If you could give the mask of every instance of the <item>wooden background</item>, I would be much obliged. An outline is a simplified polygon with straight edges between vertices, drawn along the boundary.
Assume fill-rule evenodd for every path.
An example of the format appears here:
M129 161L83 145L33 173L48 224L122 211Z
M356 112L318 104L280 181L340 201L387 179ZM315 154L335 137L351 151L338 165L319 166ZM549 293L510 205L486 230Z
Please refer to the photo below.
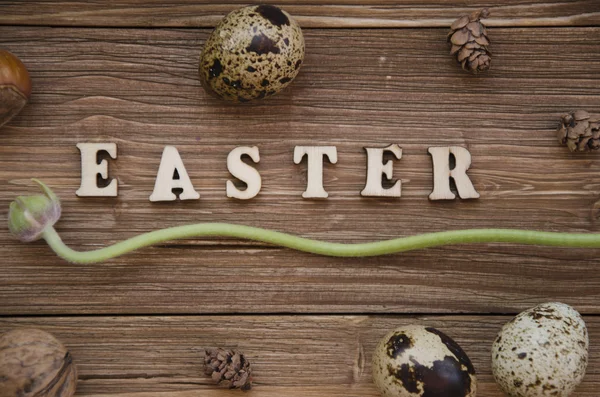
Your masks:
M492 1L386 0L279 1L304 27L307 55L301 73L289 89L272 99L243 106L226 105L206 95L199 83L196 70L202 45L221 16L245 2L130 0L95 2L41 1L0 1L0 46L20 56L31 72L34 89L31 105L0 132L0 221L5 224L8 205L17 195L36 192L28 178L41 178L62 197L64 214L57 227L66 242L77 249L91 249L160 227L207 221L236 222L341 242L364 242L433 231L480 227L508 227L571 232L600 232L600 153L576 155L557 145L555 131L560 115L578 107L600 114L600 1L508 0L496 7ZM600 262L598 250L528 247L500 244L454 246L367 259L330 259L242 241L213 239L171 242L101 264L73 266L59 259L42 243L20 244L2 227L0 237L0 332L18 326L36 326L53 332L72 350L80 370L78 395L155 396L162 397L227 396L202 374L203 346L237 347L254 362L256 396L377 396L370 377L371 353L378 339L394 327L413 322L435 326L455 338L471 357L478 372L480 397L501 397L490 371L490 346L500 326L518 312L545 301L563 301L583 313L591 335L590 366L576 396L597 396L600 385ZM482 6L491 6L490 34L494 56L492 72L476 77L462 72L447 53L446 28L460 15ZM474 159L469 175L482 198L472 201L428 202L433 176L428 146L457 145L468 147ZM119 181L119 198L76 198L80 175L78 142L117 142L119 159L110 162L110 175ZM394 165L394 175L404 181L401 199L361 198L366 175L364 146L385 146L396 142L404 149L403 159ZM201 199L195 202L149 203L162 149L168 144L177 146ZM226 156L237 145L259 145L263 188L258 197L245 203L225 198ZM296 167L292 160L294 145L337 145L339 164L325 166L325 186L331 197L323 201L301 199L306 182L306 162Z

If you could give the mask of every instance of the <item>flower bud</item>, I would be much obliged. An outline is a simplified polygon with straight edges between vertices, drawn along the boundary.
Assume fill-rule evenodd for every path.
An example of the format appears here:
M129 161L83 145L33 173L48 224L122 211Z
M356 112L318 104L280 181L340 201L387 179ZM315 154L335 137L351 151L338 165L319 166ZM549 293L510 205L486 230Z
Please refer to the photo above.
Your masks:
M61 214L61 208L59 199L47 186L37 179L33 179L40 187L45 195L21 196L11 203L8 218L8 223L10 232L21 241L26 242L34 241L39 239L46 228L51 227L57 222Z

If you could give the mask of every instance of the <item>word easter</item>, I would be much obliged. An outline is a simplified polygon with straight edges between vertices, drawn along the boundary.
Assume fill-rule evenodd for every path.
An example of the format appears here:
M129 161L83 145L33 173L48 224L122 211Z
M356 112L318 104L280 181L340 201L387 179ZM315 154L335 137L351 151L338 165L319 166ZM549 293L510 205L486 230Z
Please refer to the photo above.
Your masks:
M428 151L433 161L433 190L428 198L432 200L453 200L455 196L450 187L450 177L454 180L460 198L465 199L480 198L466 173L471 163L471 155L467 149L456 146L448 147L430 147ZM116 197L118 188L116 178L112 180L106 187L97 186L98 174L104 179L108 179L108 164L106 160L97 161L98 152L106 151L112 159L117 159L117 145L113 143L81 143L76 144L81 154L81 184L76 193L78 197ZM192 200L199 199L200 195L194 188L177 149L172 146L166 146L163 151L153 191L149 198L151 202L176 200L177 196L173 193L173 189L181 189L179 200ZM365 186L360 194L365 197L401 197L401 181L396 181L390 188L384 188L381 181L384 176L390 181L393 177L393 165L391 160L383 163L384 153L391 153L399 161L402 156L402 150L396 143L384 148L365 148L367 155L367 178ZM256 196L261 190L261 176L255 168L242 161L243 154L249 156L254 163L258 163L260 159L258 147L243 147L234 148L227 157L227 167L232 176L245 183L247 187L243 190L238 189L231 180L226 182L227 197L243 200L247 200ZM302 198L327 198L328 194L323 188L323 161L326 156L332 164L337 163L337 148L333 146L295 146L292 160L298 165L307 156L307 186ZM453 155L455 164L452 169L449 162ZM174 179L175 172L179 175L179 179Z

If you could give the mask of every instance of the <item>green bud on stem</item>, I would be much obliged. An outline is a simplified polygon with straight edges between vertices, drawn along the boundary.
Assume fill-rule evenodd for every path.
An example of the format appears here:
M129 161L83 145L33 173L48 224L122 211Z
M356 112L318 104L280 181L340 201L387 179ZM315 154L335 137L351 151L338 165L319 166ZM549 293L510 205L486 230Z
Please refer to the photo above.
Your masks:
M31 179L38 184L44 193L43 195L25 196L17 197L10 205L8 220L9 231L22 242L29 242L37 240L41 238L43 233L48 227L52 227L59 219L61 215L61 206L58 197L43 183L36 179Z
M266 229L235 224L219 223L203 223L179 226L148 232L100 249L82 252L74 250L65 245L53 226L60 219L61 209L59 201L55 194L43 183L34 179L46 195L20 197L10 204L9 223L10 231L22 241L27 242L43 238L59 256L72 263L92 263L105 261L147 246L173 240L211 236L240 238L322 255L340 257L362 257L383 255L445 245L475 243L505 243L580 248L600 248L600 233L545 232L541 231L509 229L468 229L429 233L386 240L364 243L339 243L320 241Z

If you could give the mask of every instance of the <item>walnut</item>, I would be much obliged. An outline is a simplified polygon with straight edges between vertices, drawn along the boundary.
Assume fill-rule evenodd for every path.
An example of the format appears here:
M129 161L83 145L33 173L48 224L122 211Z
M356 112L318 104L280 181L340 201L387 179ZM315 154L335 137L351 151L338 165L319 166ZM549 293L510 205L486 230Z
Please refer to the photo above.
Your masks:
M0 335L0 397L70 397L74 395L77 381L77 370L70 353L56 338L47 332L35 329L16 329Z

